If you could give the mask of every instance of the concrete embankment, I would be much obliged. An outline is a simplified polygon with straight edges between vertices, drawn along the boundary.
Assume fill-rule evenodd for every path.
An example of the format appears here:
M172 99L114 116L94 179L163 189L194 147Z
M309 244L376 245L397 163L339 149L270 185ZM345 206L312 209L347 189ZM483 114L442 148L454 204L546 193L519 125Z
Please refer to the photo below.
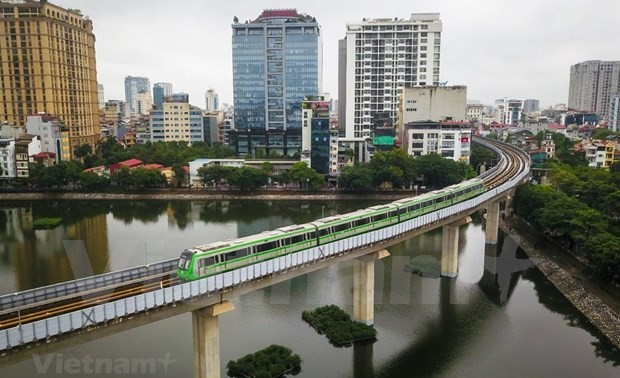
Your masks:
M333 192L322 191L318 192L284 191L271 192L267 191L246 192L210 191L194 190L192 191L163 191L139 193L91 193L69 192L35 192L13 193L0 193L0 200L12 201L61 200L301 200L305 201L316 200L379 200L392 201L402 198L415 196L414 192L377 192L361 193Z
M583 285L589 279L585 277L577 277L555 262L548 256L539 250L508 223L501 221L500 226L505 233L509 234L530 257L537 267L558 290L598 329L617 347L620 348L620 316L608 303L617 308L616 300L611 298L600 290L598 294ZM606 295L605 302L601 297Z

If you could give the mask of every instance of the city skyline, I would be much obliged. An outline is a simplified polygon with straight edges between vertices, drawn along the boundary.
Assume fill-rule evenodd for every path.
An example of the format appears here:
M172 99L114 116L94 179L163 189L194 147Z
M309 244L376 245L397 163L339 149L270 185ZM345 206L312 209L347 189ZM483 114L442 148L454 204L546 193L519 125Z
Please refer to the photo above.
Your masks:
M612 38L601 38L601 30L611 36L620 30L613 16L620 10L620 3L612 0L576 1L567 8L566 3L554 0L543 3L527 0L514 7L507 1L482 0L470 3L454 0L445 0L431 3L396 1L385 3L378 10L376 3L359 2L355 5L320 1L312 3L293 1L236 2L232 4L221 4L215 9L210 4L193 0L184 2L183 7L172 7L162 1L125 1L87 2L76 0L55 0L54 3L64 7L77 8L93 20L98 64L98 82L106 87L106 99L123 99L123 80L125 76L146 76L153 82L171 82L176 89L190 94L190 102L201 105L205 90L213 87L219 94L221 103L232 103L232 79L231 26L234 15L242 22L254 18L264 9L296 8L299 12L313 15L322 26L324 49L324 90L336 99L338 76L338 41L346 34L346 24L368 18L402 18L414 13L435 12L440 13L444 28L442 43L441 81L453 85L468 85L468 98L490 104L497 98L538 98L542 107L568 102L570 65L589 60L619 60ZM155 20L165 18L164 28ZM117 25L132 25L129 29Z

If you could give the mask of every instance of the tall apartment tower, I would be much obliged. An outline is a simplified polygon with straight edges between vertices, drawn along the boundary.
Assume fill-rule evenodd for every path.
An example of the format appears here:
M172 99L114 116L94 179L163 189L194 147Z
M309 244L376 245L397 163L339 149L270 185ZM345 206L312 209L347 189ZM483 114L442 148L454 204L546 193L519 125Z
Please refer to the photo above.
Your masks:
M298 13L294 8L284 10L266 10L256 19L247 23L237 23L232 24L233 80L235 119L235 127L240 132L238 142L235 147L238 153L253 153L246 148L238 149L237 145L244 146L251 145L289 155L301 149L301 122L302 118L301 103L305 96L316 96L322 94L322 35L321 28L314 17Z
M574 110L596 113L599 117L608 117L610 104L612 99L612 95L620 92L620 61L597 61L586 61L571 66L569 92L568 107Z
M104 88L103 84L99 84L97 85L98 91L98 105L99 109L105 108L104 107L105 105Z
M340 86L344 85L346 89L345 103L346 111L345 139L360 141L369 137L376 113L386 113L395 125L399 104L399 98L406 86L416 86L439 85L442 24L439 13L412 14L409 19L368 19L347 25L346 38L346 79L338 81Z
M26 126L28 115L44 112L60 118L69 129L69 140L71 152L81 144L89 144L94 147L100 137L97 78L93 28L92 21L85 17L77 10L65 9L45 1L24 1L26 0L0 1L0 99L0 120L19 126Z
M210 112L219 110L219 97L216 91L212 89L209 89L205 94L205 111Z
M127 106L129 111L129 115L136 115L138 112L137 94L141 92L150 92L151 88L149 79L145 77L139 77L127 76L124 81L125 89L125 98Z
M157 109L161 110L165 98L171 96L173 93L173 88L171 83L160 82L153 85L153 102L156 108Z

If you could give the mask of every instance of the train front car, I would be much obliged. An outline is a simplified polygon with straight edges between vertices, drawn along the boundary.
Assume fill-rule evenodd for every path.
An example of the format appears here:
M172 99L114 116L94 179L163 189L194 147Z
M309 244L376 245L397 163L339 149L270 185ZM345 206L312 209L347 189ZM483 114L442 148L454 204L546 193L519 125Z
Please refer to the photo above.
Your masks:
M177 269L177 275L179 279L187 281L191 279L190 275L190 271L192 258L195 252L187 249L182 252L178 262Z

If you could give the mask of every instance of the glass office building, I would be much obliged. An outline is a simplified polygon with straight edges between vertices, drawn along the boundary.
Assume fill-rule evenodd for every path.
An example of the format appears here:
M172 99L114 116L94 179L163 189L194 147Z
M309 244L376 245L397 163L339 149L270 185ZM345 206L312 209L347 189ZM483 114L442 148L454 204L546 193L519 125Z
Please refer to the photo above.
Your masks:
M265 10L256 20L245 23L237 22L233 24L233 72L235 123L236 129L246 135L254 131L261 136L253 142L257 147L269 149L270 145L277 146L280 151L288 150L288 131L301 130L301 103L305 96L315 96L322 93L322 50L321 29L315 18L292 10ZM275 142L260 144L263 137L273 131L284 139ZM295 134L295 145L299 147L299 132Z

